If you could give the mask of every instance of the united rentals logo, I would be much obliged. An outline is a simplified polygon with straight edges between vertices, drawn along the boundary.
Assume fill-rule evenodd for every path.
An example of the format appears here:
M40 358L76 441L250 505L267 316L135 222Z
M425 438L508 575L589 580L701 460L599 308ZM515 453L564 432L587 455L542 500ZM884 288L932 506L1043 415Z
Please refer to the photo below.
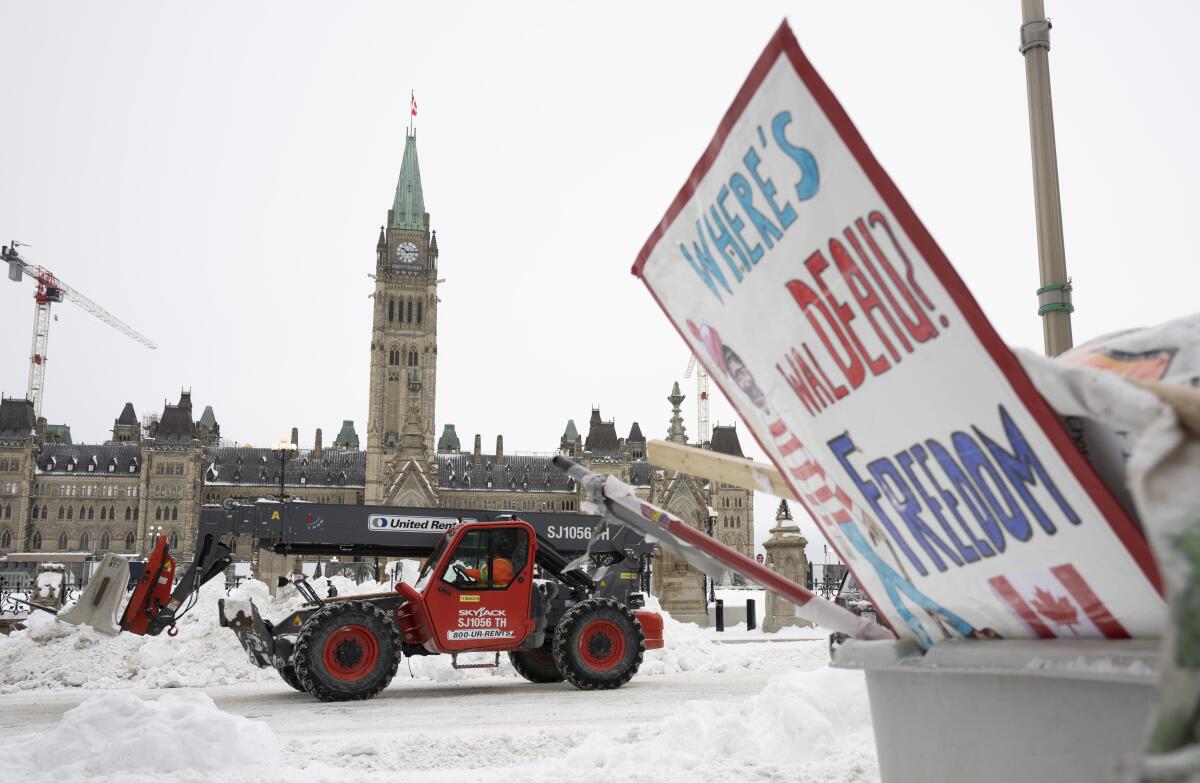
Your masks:
M457 524L459 520L452 518L445 518L427 517L423 518L402 516L372 515L368 519L368 529L373 532L430 532L439 533L448 530Z

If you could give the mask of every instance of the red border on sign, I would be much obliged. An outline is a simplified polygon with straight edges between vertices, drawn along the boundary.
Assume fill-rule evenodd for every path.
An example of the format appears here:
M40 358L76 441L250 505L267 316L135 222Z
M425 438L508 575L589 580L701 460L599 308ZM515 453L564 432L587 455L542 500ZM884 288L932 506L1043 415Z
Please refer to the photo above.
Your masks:
M1056 415L1036 389L1010 349L1004 344L953 267L868 147L839 102L805 56L785 18L770 41L722 119L713 138L665 214L640 251L631 272L641 279L686 344L687 340L643 275L644 265L668 228L672 225L710 169L731 130L781 55L786 55L793 68L909 238L926 261L1008 382L1123 545L1160 596L1163 592L1161 579L1145 538L1073 444ZM748 419L720 381L718 387L744 420ZM762 451L775 460L756 433L750 428ZM790 476L776 463L795 493ZM713 379L721 377L706 366ZM816 518L801 497L801 504ZM839 552L845 563L847 554Z

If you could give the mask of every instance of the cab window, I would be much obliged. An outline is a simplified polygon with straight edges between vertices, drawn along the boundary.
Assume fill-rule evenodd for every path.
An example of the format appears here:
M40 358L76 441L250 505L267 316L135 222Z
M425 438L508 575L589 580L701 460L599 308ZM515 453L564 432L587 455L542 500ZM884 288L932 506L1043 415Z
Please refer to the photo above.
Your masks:
M493 528L472 530L465 534L447 561L447 565L441 580L462 590L502 590L507 588L526 565L528 557L528 534L523 528Z

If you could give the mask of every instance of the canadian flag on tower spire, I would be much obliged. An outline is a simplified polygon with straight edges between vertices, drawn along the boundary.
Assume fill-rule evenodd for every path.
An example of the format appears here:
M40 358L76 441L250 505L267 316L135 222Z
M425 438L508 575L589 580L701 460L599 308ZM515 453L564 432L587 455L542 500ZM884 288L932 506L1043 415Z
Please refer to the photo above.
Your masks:
M414 93L410 93L411 103L411 116L417 116L417 104Z

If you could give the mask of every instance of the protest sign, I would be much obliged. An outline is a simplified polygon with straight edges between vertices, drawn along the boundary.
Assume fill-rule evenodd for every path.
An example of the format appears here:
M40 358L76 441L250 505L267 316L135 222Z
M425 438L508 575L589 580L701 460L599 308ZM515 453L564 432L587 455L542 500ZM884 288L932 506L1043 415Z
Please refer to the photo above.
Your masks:
M1156 636L1164 620L1157 573L1143 536L1073 445L1068 435L807 59L785 22L767 46L681 191L644 246L634 267L672 322L897 634L927 646L938 639L964 637Z

